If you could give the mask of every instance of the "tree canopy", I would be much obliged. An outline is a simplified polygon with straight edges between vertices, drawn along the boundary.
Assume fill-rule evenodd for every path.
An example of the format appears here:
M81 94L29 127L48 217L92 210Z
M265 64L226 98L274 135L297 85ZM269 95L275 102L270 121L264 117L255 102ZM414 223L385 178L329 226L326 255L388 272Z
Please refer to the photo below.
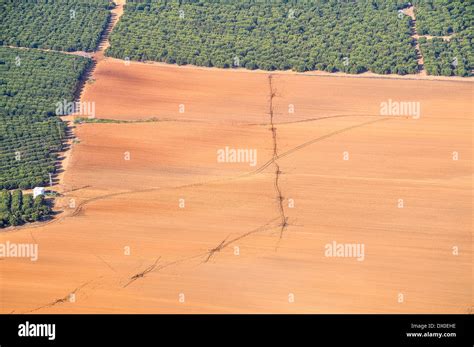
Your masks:
M370 71L383 74L394 73L402 74L415 73L417 69L416 52L411 34L411 19L407 16L399 16L397 10L403 6L403 2L394 0L380 1L314 1L308 2L288 1L256 2L252 1L236 2L194 0L196 1L151 1L127 2L125 13L111 35L111 46L106 53L110 56L142 61L149 60L171 63L221 67L243 67L248 69L281 70L293 69L298 71L319 70L355 73Z
M59 117L55 115L57 102L72 101L80 79L90 62L87 58L59 53L24 49L0 47L0 181L0 188L12 189L17 188L25 189L44 184L49 181L49 174L55 174L56 168L57 152L61 150L65 132L65 126Z
M58 50L63 51L92 51L96 49L103 31L106 27L110 14L108 10L111 3L107 0L89 0L85 1L69 0L3 0L0 4L0 16L1 20L0 33L0 45Z
M49 217L51 213L51 208L48 202L43 195L40 195L35 198L30 194L23 195L22 190L16 190L12 192L5 190L0 190L0 228L11 226L17 226L29 222L33 222L43 220Z
M453 75L462 76L472 76L474 67L473 44L474 32L472 26L474 19L474 4L472 1L432 0L428 1L424 0L417 0L415 3L415 12L417 20L417 31L419 35L442 36L450 36L446 39L438 38L420 39L420 45L424 60L425 68L428 74L433 75L442 75L449 76Z

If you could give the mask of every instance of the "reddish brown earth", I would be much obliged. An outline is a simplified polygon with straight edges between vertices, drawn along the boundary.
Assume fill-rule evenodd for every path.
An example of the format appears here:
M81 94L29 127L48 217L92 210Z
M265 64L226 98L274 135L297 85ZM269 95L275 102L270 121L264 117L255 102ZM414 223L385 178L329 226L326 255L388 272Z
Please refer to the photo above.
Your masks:
M370 313L467 313L472 305L472 82L351 78L274 74L271 89L268 74L172 67L124 62L107 58L99 62L94 74L95 82L86 86L82 100L95 101L97 118L129 120L159 118L157 122L109 124L81 124L74 130L81 143L74 144L64 179L66 194L59 202L64 211L50 224L0 234L0 242L38 242L39 261L7 257L0 262L1 312L74 313L138 312L221 313L239 312ZM380 103L388 100L421 102L421 118L380 116ZM215 152L225 147L256 149L258 163L254 168L247 163L218 163ZM325 245L332 242L365 244L365 260L325 257ZM270 90L275 94L272 100L275 129L271 132ZM77 295L74 303L67 300L70 293ZM452 160L452 152L459 152L459 160ZM185 113L179 113L179 104L185 104ZM397 208L398 200L403 198L404 208ZM398 303L398 294L403 293L405 301ZM459 255L452 254L454 246L459 247ZM130 247L130 255L124 255L124 247ZM72 198L77 207L67 207ZM180 198L185 200L184 208L179 207ZM295 113L287 112L292 103ZM342 160L346 151L350 160ZM128 151L131 160L123 159Z

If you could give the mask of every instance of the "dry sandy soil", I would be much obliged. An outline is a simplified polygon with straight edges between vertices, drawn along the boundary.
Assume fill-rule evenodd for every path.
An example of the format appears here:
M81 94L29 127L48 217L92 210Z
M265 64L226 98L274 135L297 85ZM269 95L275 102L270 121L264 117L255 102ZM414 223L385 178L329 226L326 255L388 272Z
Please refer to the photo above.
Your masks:
M268 74L173 67L135 63L127 66L121 61L107 58L99 61L93 77L95 82L87 85L81 99L95 102L98 118L129 120L160 118L157 122L77 125L75 132L81 143L74 144L64 180L68 193L58 203L64 211L50 224L0 234L0 242L38 242L39 261L11 257L0 260L0 313L109 313L164 313L298 312L305 313L466 313L472 308L472 82L373 79L274 74L270 82ZM388 100L421 102L421 118L380 116L380 103ZM257 165L217 162L217 150L225 147L257 149ZM332 242L365 244L365 259L325 257L325 245ZM273 106L273 132L270 111L270 99ZM452 160L453 152L459 152L459 160ZM454 246L459 247L459 255L452 254ZM396 206L403 198L404 208Z

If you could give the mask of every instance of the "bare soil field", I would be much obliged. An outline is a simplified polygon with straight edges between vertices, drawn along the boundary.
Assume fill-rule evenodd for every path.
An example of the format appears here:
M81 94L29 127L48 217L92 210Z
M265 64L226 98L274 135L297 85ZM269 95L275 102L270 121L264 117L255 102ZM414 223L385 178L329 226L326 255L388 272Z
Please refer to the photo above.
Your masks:
M251 72L243 70L224 70L208 68L130 62L128 66L124 61L111 58L107 58L97 64L94 74L95 82L87 85L82 96L83 100L96 102L96 118L124 120L149 119L155 117L160 119L203 122L243 124L268 122L268 72ZM276 123L289 122L324 116L343 115L380 115L380 102L389 100L419 101L425 114L435 108L446 107L447 102L468 102L471 96L473 79L469 78L462 81L455 78L443 83L431 83L440 81L382 78L343 77L336 74L328 75L316 75L278 72L271 75L275 76L276 102L281 106L275 111L282 116L275 119ZM289 105L294 105L294 113L289 113Z
M58 202L63 212L50 224L0 234L0 242L39 243L39 259L7 258L1 260L0 312L5 313L234 313L466 313L472 309L472 82L349 78L283 74L223 71L133 63L126 67L123 61L105 58L96 65L93 84L87 84L81 99L96 102L96 117L123 120L158 118L156 122L76 125L75 134L81 141L73 145L64 177L65 197ZM380 116L380 104L389 100L420 102L420 117ZM257 164L218 162L217 151L226 147L257 150ZM364 244L363 261L352 257L327 257L324 248L333 242Z

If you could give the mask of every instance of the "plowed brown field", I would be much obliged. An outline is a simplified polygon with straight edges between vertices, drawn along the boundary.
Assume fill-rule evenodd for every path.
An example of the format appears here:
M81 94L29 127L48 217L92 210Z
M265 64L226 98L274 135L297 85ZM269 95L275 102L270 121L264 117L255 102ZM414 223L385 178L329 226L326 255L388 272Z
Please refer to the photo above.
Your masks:
M94 73L95 82L87 85L81 99L95 102L97 118L128 120L157 118L161 121L112 124L80 124L74 131L80 142L74 145L63 181L68 191L58 202L63 212L51 223L0 234L0 242L38 242L40 259L6 258L1 261L1 312L73 313L142 312L218 313L245 312L362 313L466 313L472 308L472 82L379 79L312 76L277 73L269 80L268 74L131 63L107 58L99 62ZM380 103L388 100L420 102L421 117L380 116ZM362 244L366 247L363 262L351 257L325 257L325 245L333 242ZM257 164L217 162L217 152L226 147L257 150ZM272 94L274 132L270 115L270 99Z

